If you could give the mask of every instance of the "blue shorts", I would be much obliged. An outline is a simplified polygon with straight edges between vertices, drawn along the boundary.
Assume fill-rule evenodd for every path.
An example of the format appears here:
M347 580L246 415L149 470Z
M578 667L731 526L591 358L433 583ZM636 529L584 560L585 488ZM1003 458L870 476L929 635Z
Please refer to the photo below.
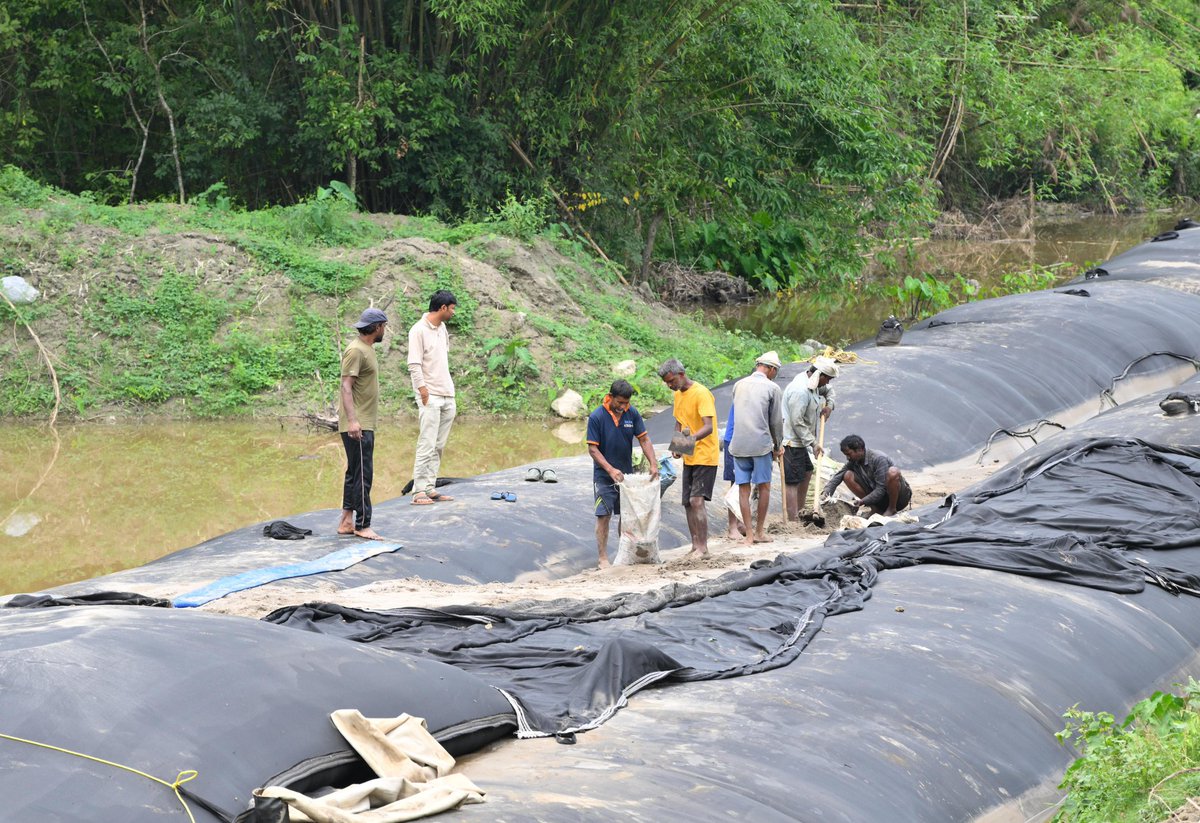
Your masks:
M773 459L771 453L754 457L735 457L735 482L739 485L750 483L755 484L770 483L772 476Z
M594 491L595 495L594 510L596 516L601 517L615 515L620 516L620 501L619 490L615 483L609 478L605 477L603 480L594 478Z

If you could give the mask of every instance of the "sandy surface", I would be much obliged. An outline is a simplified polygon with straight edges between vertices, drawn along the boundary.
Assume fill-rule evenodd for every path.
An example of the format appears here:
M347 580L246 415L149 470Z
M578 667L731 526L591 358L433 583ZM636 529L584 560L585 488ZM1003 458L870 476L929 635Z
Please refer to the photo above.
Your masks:
M725 524L710 516L709 556L687 557L690 546L660 547L661 564L589 569L578 574L555 580L533 579L472 585L457 585L412 577L379 581L360 587L341 588L332 583L321 584L301 595L285 587L268 585L231 595L202 607L206 610L258 618L280 607L313 601L335 602L350 607L377 610L411 607L439 608L453 605L472 604L498 606L524 600L597 599L623 593L653 591L668 585L687 584L715 577L732 570L745 568L758 559L774 559L778 554L812 551L821 547L831 530L798 522L784 523L775 505L766 529L773 542L748 546L725 537ZM994 469L967 460L959 466L908 476L913 492L913 508L940 501L947 495L986 476ZM610 540L610 557L616 552L615 534Z

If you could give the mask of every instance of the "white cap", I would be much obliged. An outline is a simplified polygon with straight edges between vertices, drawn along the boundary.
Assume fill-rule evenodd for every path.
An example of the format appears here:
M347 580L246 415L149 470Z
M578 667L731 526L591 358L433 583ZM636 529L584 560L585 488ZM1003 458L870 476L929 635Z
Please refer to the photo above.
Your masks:
M812 366L819 372L831 378L837 378L839 371L838 366L832 358L824 356L817 356L812 362Z
M777 370L781 369L781 362L778 353L774 349L759 356L756 361L756 365L763 365L771 367Z

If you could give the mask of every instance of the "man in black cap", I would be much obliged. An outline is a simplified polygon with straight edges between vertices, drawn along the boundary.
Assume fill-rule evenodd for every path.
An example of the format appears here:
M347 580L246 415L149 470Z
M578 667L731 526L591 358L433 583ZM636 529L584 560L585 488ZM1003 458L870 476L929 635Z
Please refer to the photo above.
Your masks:
M384 539L371 528L371 513L370 491L373 478L373 451L379 395L377 361L373 346L383 340L388 316L382 311L373 307L365 310L355 325L359 335L347 347L342 357L339 399L339 429L347 457L347 467L344 479L342 511L337 530L339 535L354 535L368 539Z

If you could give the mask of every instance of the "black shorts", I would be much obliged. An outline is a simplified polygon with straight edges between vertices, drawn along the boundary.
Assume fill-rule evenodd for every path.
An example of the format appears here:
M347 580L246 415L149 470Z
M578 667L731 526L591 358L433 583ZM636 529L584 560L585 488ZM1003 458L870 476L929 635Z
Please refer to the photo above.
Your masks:
M785 446L783 459L785 481L787 485L797 485L805 481L807 474L813 471L814 467L809 457L808 448Z
M618 487L610 478L606 477L602 479L594 479L594 512L597 517L620 515L620 496Z
M912 490L906 479L901 477L900 487L898 493L896 511L898 512L904 510L910 505L912 497ZM882 513L886 508L886 496L883 505L877 508L872 506L873 513Z
M685 465L681 475L682 504L688 506L691 497L702 497L707 501L712 500L712 492L715 482L717 470L717 465Z

